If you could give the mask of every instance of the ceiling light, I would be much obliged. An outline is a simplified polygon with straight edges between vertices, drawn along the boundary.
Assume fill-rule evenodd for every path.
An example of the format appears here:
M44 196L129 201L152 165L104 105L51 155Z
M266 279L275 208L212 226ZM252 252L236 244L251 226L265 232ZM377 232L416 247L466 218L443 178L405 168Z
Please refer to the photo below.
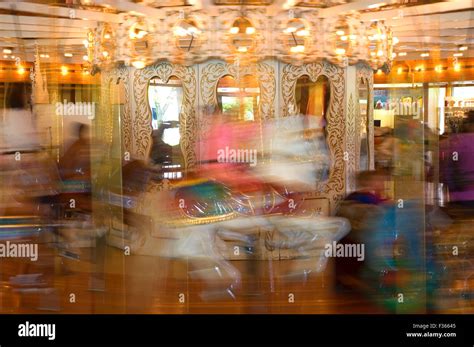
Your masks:
M68 68L65 66L61 66L60 71L61 69L61 74L64 76L68 74Z
M460 46L459 49L459 51L465 51L469 48L466 46Z
M104 35L104 39L110 39L111 37L109 33L107 33Z
M25 72L25 68L24 68L20 66L17 70L18 74L23 75Z
M463 55L463 53L454 53L453 56L456 57L462 57Z
M459 63L455 63L454 66L454 70L456 71L460 71L461 69L461 64Z
M401 68L400 66L397 70L397 74L399 75L402 74L403 70L402 66Z
M308 36L309 36L309 31L304 29L302 30L300 30L296 32L296 35L301 37Z
M303 45L296 45L298 46L294 46L290 48L290 51L293 53L301 53L305 51L305 46Z
M74 56L73 55L72 53L71 53L64 53L64 56L69 58Z
M237 27L231 27L229 31L231 34L238 34L239 32L239 28Z
M345 32L342 30L338 30L337 32L336 30L336 35L340 36L345 35Z
M81 58L85 61L88 61L88 57L89 56L85 55Z
M336 50L335 48L335 52L337 55L341 55L345 54L346 50L342 48L337 48Z
M7 54L11 54L12 52L12 50L10 49L3 49L3 53Z
M250 26L251 27L247 27L246 30L246 34L250 35L255 34L256 30L255 28Z
M435 71L439 73L443 71L443 67L442 65L438 65L435 67Z
M132 64L136 69L141 69L145 67L145 62L141 60L135 60L137 61L133 61Z
M421 52L420 57L429 57L429 53L422 53Z
M398 55L398 56L402 57L400 56L405 56L408 54L405 52L399 52Z
M148 34L148 32L143 30L140 30L136 35L136 36L138 39L142 39L144 37Z
M393 37L392 41L394 45L398 44L399 43L399 39L397 37Z
M369 9L373 9L384 6L387 4L384 2L379 3L373 4L368 6Z

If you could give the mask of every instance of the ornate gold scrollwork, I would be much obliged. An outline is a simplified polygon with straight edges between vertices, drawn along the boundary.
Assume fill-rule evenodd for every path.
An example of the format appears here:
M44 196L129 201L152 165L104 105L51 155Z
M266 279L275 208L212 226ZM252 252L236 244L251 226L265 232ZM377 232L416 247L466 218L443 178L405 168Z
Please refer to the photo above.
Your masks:
M332 165L330 175L328 181L316 183L316 196L324 197L328 198L331 203L331 210L334 211L338 203L344 197L345 181L344 148L345 124L344 119L343 105L344 95L344 69L324 61L316 63L306 64L300 66L296 66L288 64L284 66L282 76L282 91L283 105L282 116L290 116L296 108L296 100L295 93L297 80L302 76L307 75L313 82L317 81L318 77L323 75L327 77L330 83L330 102L326 118L327 124L326 128L328 136L327 141L330 152Z
M104 137L107 144L112 145L114 123L113 112L111 106L110 93L112 84L116 85L122 80L125 90L125 95L124 112L121 116L122 120L122 129L123 151L132 151L132 124L130 107L129 73L129 69L124 66L102 72L101 93L101 113L103 116L99 119L101 129L105 129Z
M369 169L374 170L374 105L373 82L373 69L365 65L358 65L357 68L356 79L357 83L356 90L359 91L360 87L361 80L365 80L367 84L368 96L367 116L368 122L369 155ZM359 148L356 155L357 162L355 163L357 168L359 165ZM360 132L358 127L361 126L361 121L356 122L357 126L357 134L361 133ZM360 110L357 110L357 116L360 121L360 111ZM356 99L359 100L359 94Z
M256 75L259 82L260 91L259 114L260 119L269 119L274 117L274 109L273 105L275 96L276 85L275 84L275 75L274 68L268 64L262 63L240 66L222 62L210 63L204 67L201 74L200 87L203 105L207 109L209 114L217 108L217 86L219 79L227 75L234 77L249 75ZM203 120L204 129L210 120Z
M196 163L195 143L197 136L197 122L195 110L197 93L196 88L197 84L195 71L193 67L187 67L163 62L135 71L133 83L133 88L135 97L136 115L133 124L133 136L134 152L135 156L142 158L147 158L151 149L152 141L152 117L148 101L147 93L149 80L154 77L159 77L162 81L167 82L171 76L176 76L182 83L184 92L180 115L180 131L181 139L180 144L184 158L186 169L192 168Z

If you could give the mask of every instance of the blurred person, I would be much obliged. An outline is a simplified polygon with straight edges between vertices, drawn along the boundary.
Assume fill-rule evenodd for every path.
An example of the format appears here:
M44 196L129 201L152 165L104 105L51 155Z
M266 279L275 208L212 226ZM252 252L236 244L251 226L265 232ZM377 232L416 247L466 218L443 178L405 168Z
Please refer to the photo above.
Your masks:
M448 139L440 142L440 153L441 181L447 185L449 192L449 200L452 205L462 208L470 210L474 207L474 110L469 110L463 123L462 132L450 135Z
M400 202L384 198L384 184L393 180L390 172L382 170L360 173L357 180L359 189L347 197L338 210L338 215L348 218L352 226L352 230L342 243L363 244L365 248L365 258L363 262L356 262L352 259L338 258L336 264L336 275L339 283L346 289L356 290L366 296L374 303L391 312L399 309L398 293L404 292L404 312L414 312L423 307L421 292L424 288L423 269L424 259L421 255L421 241L424 230L419 215L424 213L423 207L418 201L404 200L402 208Z
M54 267L53 259L50 252L43 244L49 245L51 235L49 232L53 230L55 222L51 206L51 202L58 193L59 176L56 165L46 152L41 148L33 114L28 99L27 85L19 83L13 83L6 88L6 107L3 111L0 127L0 165L1 179L0 208L2 228L0 239L16 242L27 242L38 247L37 258L42 260L35 263L12 260L12 263L18 263L21 268L15 268L16 273L3 273L9 280L10 285L20 292L31 290L39 287L44 288L51 279Z

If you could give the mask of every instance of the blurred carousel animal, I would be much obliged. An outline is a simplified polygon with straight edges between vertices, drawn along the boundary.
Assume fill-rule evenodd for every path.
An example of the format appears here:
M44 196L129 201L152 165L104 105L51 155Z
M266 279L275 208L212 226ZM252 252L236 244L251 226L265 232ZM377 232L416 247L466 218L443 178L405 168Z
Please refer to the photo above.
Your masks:
M225 289L225 294L235 298L235 289L241 286L241 273L223 256L228 253L224 240L232 240L241 242L251 249L255 247L257 234L266 234L265 246L267 250L280 249L292 249L301 257L310 258L310 250L316 251L320 256L305 263L305 269L298 269L306 275L313 271L318 272L324 270L327 259L324 255L324 245L339 240L349 232L351 226L345 218L316 216L303 209L304 192L315 190L317 179L327 167L327 156L318 152L319 145L313 136L318 133L306 128L303 115L266 122L263 126L264 138L269 139L264 145L262 159L259 164L216 160L211 156L207 158L205 168L197 172L195 177L179 183L168 190L158 190L147 196L153 200L144 199L138 204L142 214L155 216L152 233L143 232L135 239L137 252L187 260L199 269L191 273L210 282L218 278L231 280L231 284ZM248 124L220 124L209 135L210 140L217 133L218 142L205 144L216 157L217 150L224 147L235 148L241 143L257 149L257 131L252 131ZM151 242L155 236L171 242ZM231 134L224 142L226 130Z

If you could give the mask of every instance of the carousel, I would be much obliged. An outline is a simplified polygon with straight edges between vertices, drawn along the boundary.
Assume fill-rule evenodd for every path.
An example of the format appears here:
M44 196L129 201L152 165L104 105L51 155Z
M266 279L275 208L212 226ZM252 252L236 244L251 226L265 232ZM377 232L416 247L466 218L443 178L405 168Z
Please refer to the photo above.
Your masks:
M91 75L100 76L100 90L95 96L96 108L91 130L101 155L92 160L92 186L94 218L96 225L106 232L107 243L130 254L185 259L192 265L194 276L209 279L215 277L229 279L228 293L233 296L240 286L241 275L234 265L239 260L302 260L291 271L307 275L324 271L326 267L325 245L341 240L351 229L350 222L336 215L340 202L356 188L357 172L374 169L373 75L375 69L389 70L395 42L390 29L381 21L363 22L357 12L331 13L331 7L315 8L310 1L294 2L194 1L183 6L161 7L158 1L147 1L147 14L131 10L118 13L119 21L97 22L84 39L86 67ZM33 76L36 113L42 114L62 100L56 95L43 99L45 92L38 51Z

